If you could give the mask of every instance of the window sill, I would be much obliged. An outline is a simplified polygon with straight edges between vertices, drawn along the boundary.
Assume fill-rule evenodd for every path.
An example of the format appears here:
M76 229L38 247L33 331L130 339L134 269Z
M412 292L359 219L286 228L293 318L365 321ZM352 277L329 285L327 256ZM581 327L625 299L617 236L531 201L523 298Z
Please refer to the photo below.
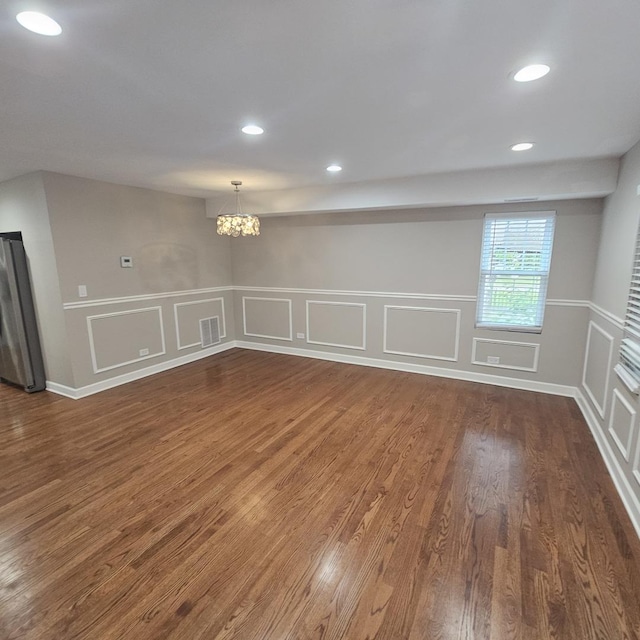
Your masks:
M630 392L635 395L640 395L640 382L621 364L617 364L614 368L615 372Z
M541 334L542 330L542 327L521 326L513 325L500 325L480 324L476 323L475 326L476 329L482 329L494 331L504 331L522 333Z

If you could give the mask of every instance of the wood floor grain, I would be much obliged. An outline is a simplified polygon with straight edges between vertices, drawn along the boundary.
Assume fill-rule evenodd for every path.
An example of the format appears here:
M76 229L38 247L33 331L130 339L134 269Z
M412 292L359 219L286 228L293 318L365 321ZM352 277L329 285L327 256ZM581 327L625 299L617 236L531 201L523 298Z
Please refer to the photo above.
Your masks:
M262 640L460 640L619 640L640 638L640 546L577 406L571 399L476 384L265 353L235 350L79 401L44 393L30 396L12 387L0 386L0 637L4 640L221 639Z

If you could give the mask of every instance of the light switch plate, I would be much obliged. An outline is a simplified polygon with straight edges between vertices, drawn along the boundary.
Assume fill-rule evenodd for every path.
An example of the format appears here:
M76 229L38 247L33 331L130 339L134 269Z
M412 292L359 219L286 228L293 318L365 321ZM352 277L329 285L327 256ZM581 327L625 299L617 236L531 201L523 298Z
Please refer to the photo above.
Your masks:
M86 285L79 285L78 288L78 296L82 298L87 297L88 294Z
M132 257L128 256L122 256L120 257L121 267L124 268L132 268L133 266L133 262Z

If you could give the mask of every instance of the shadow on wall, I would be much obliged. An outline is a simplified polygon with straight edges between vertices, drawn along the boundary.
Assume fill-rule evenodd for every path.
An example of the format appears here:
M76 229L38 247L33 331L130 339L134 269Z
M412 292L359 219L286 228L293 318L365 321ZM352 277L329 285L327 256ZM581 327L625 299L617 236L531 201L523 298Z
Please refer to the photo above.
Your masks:
M197 253L190 247L172 243L156 243L143 246L140 250L137 260L141 281L145 290L154 293L197 289L199 282L199 271Z

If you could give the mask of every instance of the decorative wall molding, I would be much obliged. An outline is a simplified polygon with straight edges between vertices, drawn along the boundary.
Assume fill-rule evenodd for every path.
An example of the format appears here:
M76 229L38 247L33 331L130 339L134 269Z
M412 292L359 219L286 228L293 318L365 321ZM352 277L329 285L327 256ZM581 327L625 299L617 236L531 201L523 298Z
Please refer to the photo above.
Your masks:
M366 350L366 311L367 305L363 303L343 302L326 301L306 300L306 342L312 344L360 350ZM362 308L362 341L360 345L353 345L324 342L310 339L310 316L309 309L310 305L325 305Z
M606 406L606 400L608 396L613 352L614 338L592 320L589 324L585 349L582 381L582 385L588 396L602 419L604 419ZM592 330L593 328L609 341L609 353L607 361L606 370L605 385L603 391L603 400L602 405L598 402L593 391L586 382L586 378L589 365L589 355L591 342Z
M220 339L226 339L226 317L224 301L224 297L216 297L218 298L201 299L193 301L178 303L174 303L174 314L177 348L178 350L182 350L195 347L201 346L201 342L197 342L187 345L181 345L180 338L180 332L178 308L180 307L196 305L211 302L220 302L222 311Z
M63 309L67 310L78 309L87 307L102 306L130 303L160 299L186 296L205 295L220 292L233 291L233 286L226 286L222 287L217 287L202 289L180 291L138 295L121 297L69 302L63 304Z
M414 292L389 292L369 290L344 290L270 287L232 286L233 291L284 293L290 294L313 295L366 297L398 299L436 300L443 301L476 302L477 295L420 293ZM589 308L591 304L588 300L572 299L547 299L546 304L552 306L580 307Z
M625 461L628 462L630 457L632 443L636 422L636 411L618 390L614 389L612 394L611 409L608 430L612 438L619 450ZM629 426L629 432L625 444L621 441L620 436L615 430L614 425L617 402L627 411L630 419Z
M243 332L245 336L264 338L268 339L292 341L293 339L292 300L287 298L257 297L243 296L242 299L243 323ZM289 337L275 336L262 334L250 333L247 330L246 300L255 300L271 302L284 302L288 303L289 331Z
M93 368L93 372L96 374L122 367L153 358L161 356L166 354L166 345L162 314L162 308L158 306L110 313L91 316L86 317L90 350ZM143 356L124 362L104 367L98 367L93 331L92 322L98 319L143 313L146 313L150 311L156 311L158 314L159 325L162 347L161 351Z
M312 295L342 296L363 297L392 298L436 300L452 301L475 302L478 297L474 295L458 295L454 294L450 295L440 294L412 293L371 291L319 289L264 287L233 286L234 291L285 293L291 294Z
M598 420L593 412L589 403L579 389L576 390L575 398L598 447L601 455L639 538L640 536L640 499L629 481L600 425ZM636 477L640 483L640 478Z
M187 296L208 295L212 293L229 292L265 292L310 295L345 296L387 298L473 302L477 300L477 295L453 294L438 294L407 292L393 292L350 290L299 288L235 286L224 286L181 291L165 292L89 300L70 301L63 304L64 310L71 310L89 307L131 303L167 298ZM621 324L623 321L586 300L558 299L547 299L546 304L550 306L588 307L608 318L611 322Z
M590 301L589 305L590 309L605 319L617 328L623 331L624 325L624 320L613 314L607 311L601 307Z
M576 307L590 308L590 303L588 300L570 299L552 299L548 298L545 302L546 306Z
M539 360L540 344L536 343L521 342L473 337L472 344L472 349L471 364L475 365L514 370L529 372L537 372ZM531 348L534 350L532 367L522 367L511 365L490 363L477 360L476 355L477 343L481 343L503 344Z
M459 355L460 334L461 320L461 309L453 309L388 305L384 305L383 332L383 352L394 355L399 355L417 357L437 360L457 362ZM451 313L456 315L456 322L454 346L454 351L452 356L443 356L392 350L388 348L388 310L390 309L424 312Z
M71 399L78 400L112 388L126 384L130 382L150 376L208 357L235 347L235 342L232 341L209 348L201 350L166 361L129 373L113 377L100 382L78 388L75 388L49 381L46 384L46 390Z

